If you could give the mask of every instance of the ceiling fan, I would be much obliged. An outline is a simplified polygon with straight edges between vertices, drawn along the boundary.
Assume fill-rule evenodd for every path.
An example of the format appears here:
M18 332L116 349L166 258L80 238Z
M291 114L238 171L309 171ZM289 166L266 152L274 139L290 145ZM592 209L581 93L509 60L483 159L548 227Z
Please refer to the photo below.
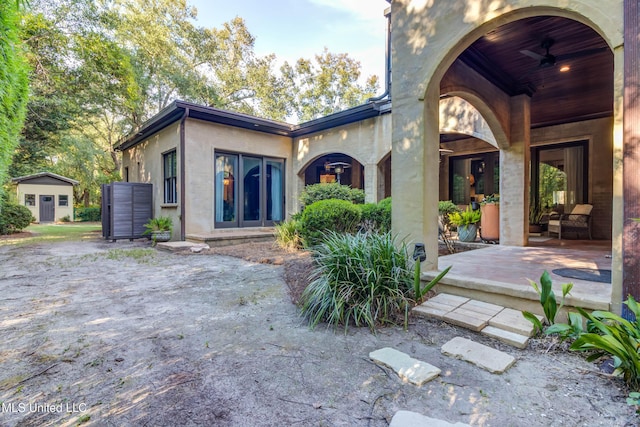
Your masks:
M556 56L550 53L551 48L555 42L553 38L544 38L539 46L544 49L546 53L543 55L537 53L530 50L521 50L520 53L538 61L539 61L539 65L528 72L530 73L542 69L553 67L559 62L588 56L608 50L608 47L604 47L584 50Z

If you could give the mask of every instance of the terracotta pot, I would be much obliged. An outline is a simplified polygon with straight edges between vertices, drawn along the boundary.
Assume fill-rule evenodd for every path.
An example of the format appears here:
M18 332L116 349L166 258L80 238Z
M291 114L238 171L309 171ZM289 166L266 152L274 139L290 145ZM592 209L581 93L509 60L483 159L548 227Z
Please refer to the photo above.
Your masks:
M532 233L541 233L542 231L542 226L538 224L529 224L529 232Z
M464 242L474 242L477 234L477 224L470 224L466 225L458 226L458 240Z
M489 203L481 206L481 226L480 235L482 240L494 241L498 241L500 237L499 230L500 232L500 215L499 204Z

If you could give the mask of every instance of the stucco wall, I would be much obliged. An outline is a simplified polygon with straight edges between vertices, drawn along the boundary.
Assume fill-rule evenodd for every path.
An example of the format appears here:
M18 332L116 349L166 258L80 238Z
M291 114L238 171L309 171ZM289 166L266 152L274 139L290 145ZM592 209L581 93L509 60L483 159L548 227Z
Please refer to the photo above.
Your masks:
M179 144L179 122L176 122L139 144L123 152L122 166L124 171L127 167L129 182L153 183L153 192L154 216L170 216L173 220L172 240L180 240L180 204L164 205L163 163L163 153L176 149L177 159L181 156ZM178 200L180 200L180 164L179 159L177 163L178 187Z
M377 166L391 150L391 114L385 114L373 118L294 139L293 144L293 168L295 183L295 198L293 208L296 213L300 208L297 195L304 189L304 171L309 164L319 157L333 153L342 153L352 157L364 166L364 174L366 201L371 202L378 202L378 179L385 179L380 174Z
M34 194L36 206L27 206L31 212L36 221L39 222L40 198L41 195L50 195L54 196L55 204L55 213L54 217L57 222L66 216L73 220L73 185L49 185L37 184L19 183L16 188L17 196L19 204L25 205L25 194ZM59 206L59 195L66 195L68 200L68 206Z
M186 120L185 136L186 166L185 183L187 191L185 204L186 226L185 234L200 233L208 233L214 230L215 226L214 205L214 169L215 163L213 154L217 151L257 155L258 156L285 159L285 164L286 214L291 213L292 187L290 183L292 174L291 169L292 140L288 137L269 134L192 119Z

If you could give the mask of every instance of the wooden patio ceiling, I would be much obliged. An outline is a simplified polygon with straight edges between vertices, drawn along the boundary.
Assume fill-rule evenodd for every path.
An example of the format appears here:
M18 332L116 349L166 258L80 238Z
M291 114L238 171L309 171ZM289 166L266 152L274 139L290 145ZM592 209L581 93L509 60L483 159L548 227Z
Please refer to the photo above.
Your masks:
M550 16L540 16L519 20L499 27L475 41L458 59L472 67L495 85L510 95L531 93L531 122L532 128L610 116L613 114L613 54L605 41L595 31L583 24L566 18ZM549 52L555 59L545 56L547 52L542 44L550 41ZM560 71L563 66L571 67L568 72Z

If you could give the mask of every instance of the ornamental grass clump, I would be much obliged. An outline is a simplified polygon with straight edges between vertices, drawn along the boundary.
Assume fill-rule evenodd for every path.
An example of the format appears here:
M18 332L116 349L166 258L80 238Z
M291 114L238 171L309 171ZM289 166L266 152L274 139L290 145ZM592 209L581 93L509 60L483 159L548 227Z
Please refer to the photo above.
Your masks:
M412 275L407 248L403 241L398 245L392 234L360 233L353 235L328 232L323 243L313 249L315 264L311 282L302 295L302 314L307 317L312 328L322 321L333 326L344 325L346 331L349 325L368 326L373 332L379 324L395 324L397 319L404 317L405 323L410 301L405 295L412 287Z

